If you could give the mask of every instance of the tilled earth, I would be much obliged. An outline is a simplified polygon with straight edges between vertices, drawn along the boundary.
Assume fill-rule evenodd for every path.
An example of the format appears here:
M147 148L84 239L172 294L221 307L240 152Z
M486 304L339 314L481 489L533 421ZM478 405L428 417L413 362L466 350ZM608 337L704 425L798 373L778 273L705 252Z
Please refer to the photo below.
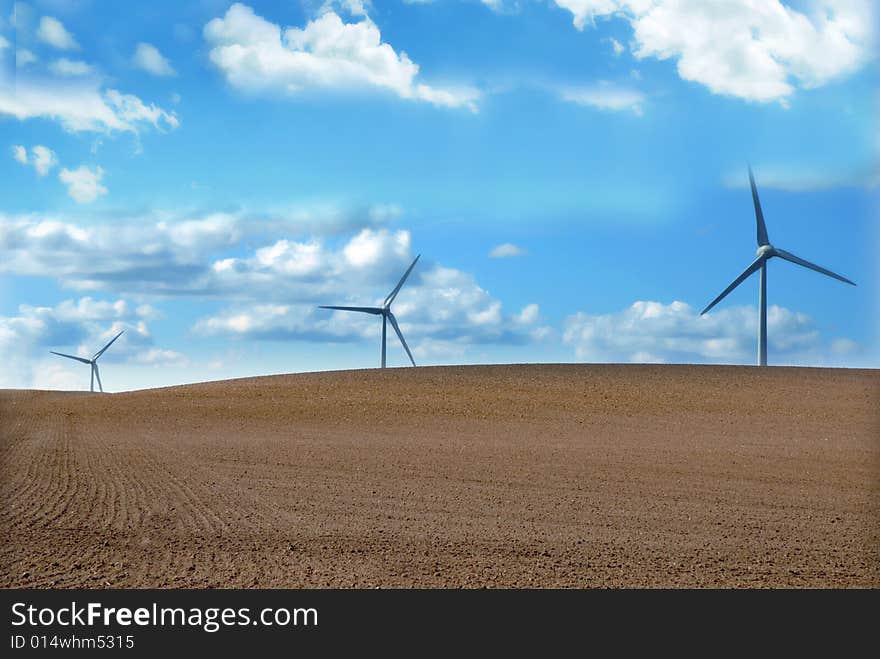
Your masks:
M350 371L255 378L109 395L0 390L0 587L811 587L880 587L880 371L856 370L690 366L519 365Z

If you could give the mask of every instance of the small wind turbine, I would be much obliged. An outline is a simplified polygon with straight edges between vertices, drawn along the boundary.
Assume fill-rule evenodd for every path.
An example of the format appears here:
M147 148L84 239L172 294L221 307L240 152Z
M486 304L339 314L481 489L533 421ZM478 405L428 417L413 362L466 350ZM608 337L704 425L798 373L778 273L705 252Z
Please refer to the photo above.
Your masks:
M757 256L744 272L736 279L702 311L701 315L706 313L751 275L760 270L759 309L758 366L767 366L767 294L766 290L767 278L767 262L774 257L778 257L796 264L823 274L848 284L855 286L855 283L826 269L798 257L784 250L777 248L770 244L754 178L751 168L749 166L749 176L757 223L757 241L758 245Z
M95 379L97 376L100 392L104 393L99 373L97 361L101 356L110 346L114 342L119 338L124 331L123 329L90 359L83 358L53 351L49 351L54 354L91 365L91 378L90 391L94 393L94 385Z
M390 322L413 365L416 365L409 349L390 307L408 277L419 259L419 254L406 271L396 286L385 299L381 307L322 306L318 307L325 309L359 312L382 316L381 368L386 368L386 342L387 322Z

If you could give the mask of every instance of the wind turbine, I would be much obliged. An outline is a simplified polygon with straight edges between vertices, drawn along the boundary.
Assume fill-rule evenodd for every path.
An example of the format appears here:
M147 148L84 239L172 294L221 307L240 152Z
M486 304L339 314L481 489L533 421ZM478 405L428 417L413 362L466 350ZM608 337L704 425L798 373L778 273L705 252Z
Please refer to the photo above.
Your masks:
M96 353L95 353L91 359L87 359L54 351L49 351L54 354L91 365L91 378L90 391L94 393L94 383L96 376L98 381L100 392L103 393L103 389L99 373L97 361L101 356L125 331L121 331L102 348Z
M413 365L416 365L394 315L391 310L391 305L419 259L419 254L406 271L398 283L385 299L381 307L322 306L318 308L326 309L359 312L382 316L381 368L386 368L386 344L387 322L390 322Z
M758 366L767 366L767 262L774 257L779 257L800 266L810 269L848 284L855 286L855 283L831 271L800 258L793 254L773 246L769 240L754 178L751 168L749 166L749 176L756 217L758 250L756 258L740 276L736 279L702 311L701 315L706 313L751 275L760 270L759 300Z

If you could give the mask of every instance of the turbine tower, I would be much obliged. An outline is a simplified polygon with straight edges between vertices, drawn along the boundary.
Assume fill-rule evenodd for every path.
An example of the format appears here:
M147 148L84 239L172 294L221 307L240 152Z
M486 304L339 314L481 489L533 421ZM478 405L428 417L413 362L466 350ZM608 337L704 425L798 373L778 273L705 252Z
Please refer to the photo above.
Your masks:
M759 323L758 346L758 366L767 366L767 262L774 257L779 257L800 266L810 269L848 284L855 286L855 283L831 271L802 259L791 253L773 246L769 240L754 178L751 168L749 166L749 176L752 195L756 216L758 249L756 258L740 276L736 279L702 311L701 315L706 313L751 275L760 270L759 293Z
M409 358L413 366L417 366L399 327L396 319L391 310L391 305L419 259L419 254L406 271L398 283L385 299L381 307L322 306L318 308L326 309L359 312L382 316L381 366L381 368L386 368L386 343L387 323L390 322Z
M91 365L91 378L90 391L94 393L94 384L96 376L98 381L100 392L103 393L103 389L99 373L97 361L101 356L125 331L121 331L102 348L96 353L95 353L91 359L87 359L54 351L49 351L54 354Z

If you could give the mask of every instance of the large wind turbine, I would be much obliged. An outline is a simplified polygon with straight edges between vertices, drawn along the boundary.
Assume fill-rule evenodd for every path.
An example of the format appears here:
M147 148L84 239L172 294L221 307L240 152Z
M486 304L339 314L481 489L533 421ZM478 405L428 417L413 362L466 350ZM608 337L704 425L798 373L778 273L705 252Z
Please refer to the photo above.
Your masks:
M387 322L390 322L413 365L416 365L394 315L391 310L391 305L419 259L419 254L406 271L398 283L385 299L381 307L322 306L318 308L358 312L382 316L381 368L386 368L386 342Z
M756 217L758 250L756 258L740 276L736 279L702 311L701 315L706 313L751 275L760 270L759 309L758 366L767 366L767 262L774 257L778 257L796 264L823 274L848 284L855 286L855 283L831 271L809 262L770 244L754 178L751 168L749 166L749 176Z
M54 351L49 351L54 354L91 365L91 378L90 391L94 393L94 385L95 379L97 376L100 392L104 393L99 373L97 361L101 356L110 346L114 342L119 338L124 331L121 331L102 348L96 353L95 353L91 359L87 359Z

